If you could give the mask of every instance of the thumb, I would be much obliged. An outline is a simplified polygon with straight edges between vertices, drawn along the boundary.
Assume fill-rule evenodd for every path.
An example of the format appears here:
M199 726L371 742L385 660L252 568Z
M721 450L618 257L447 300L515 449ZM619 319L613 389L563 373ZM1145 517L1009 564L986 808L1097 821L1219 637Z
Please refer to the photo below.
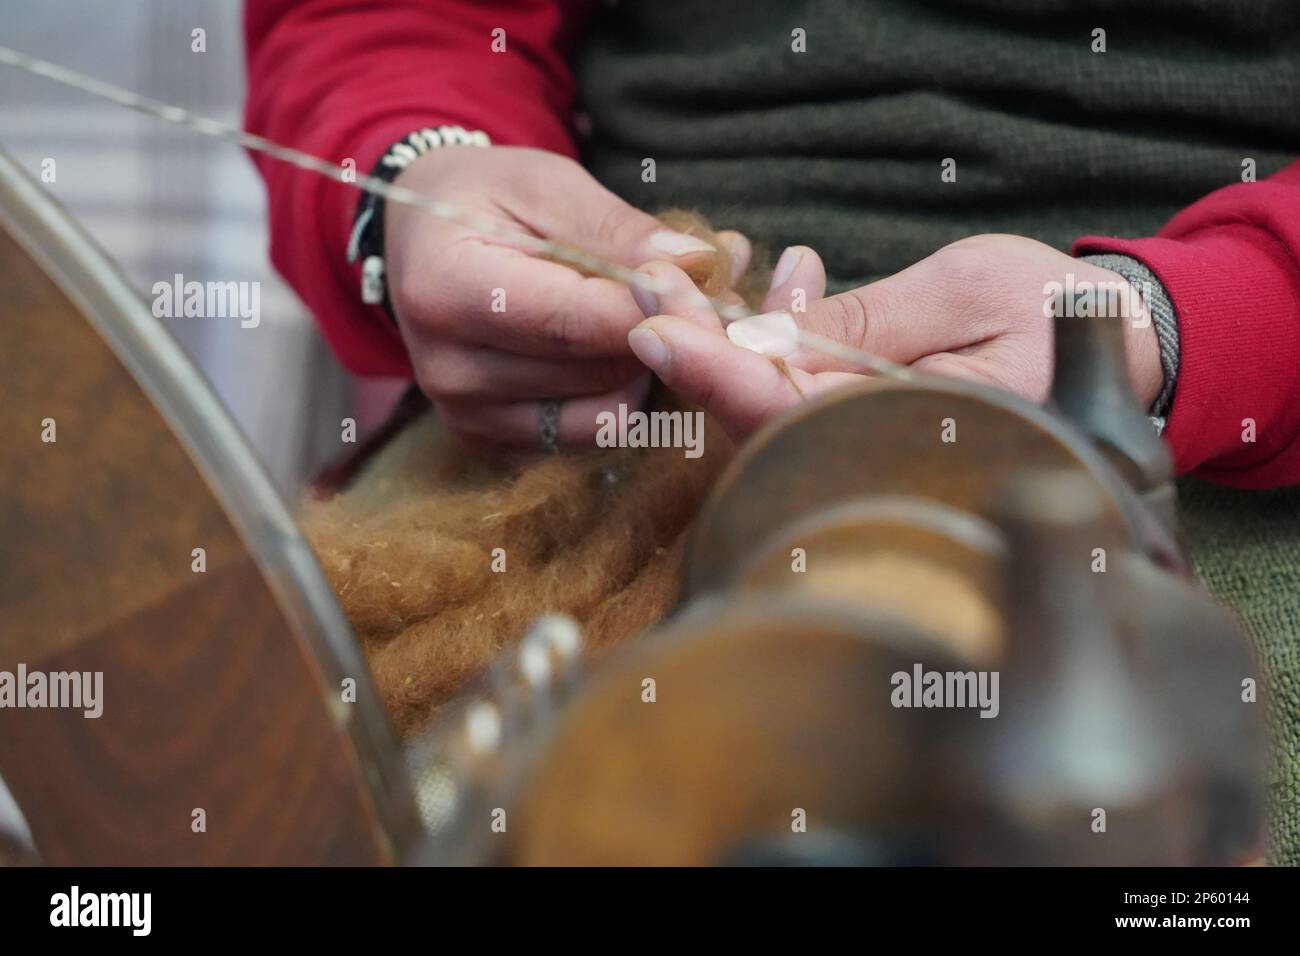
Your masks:
M899 364L907 365L924 356L967 344L954 338L963 335L963 329L954 327L944 279L924 260L894 275L832 296L808 301L805 311L788 313L798 328ZM792 351L789 342L773 340L766 326L777 316L760 316L731 323L727 332L734 342L767 354L782 356L791 364L814 373L831 370L855 370L835 359L801 348ZM749 338L772 344L755 346Z
M659 298L665 312L648 319L629 332L628 343L637 357L680 397L703 406L735 440L742 439L770 418L804 398L850 380L860 380L860 376L830 375L815 377L803 371L780 366L749 349L736 347L723 332L716 314L692 284L688 276L667 264L653 263L641 270L664 281L672 290Z

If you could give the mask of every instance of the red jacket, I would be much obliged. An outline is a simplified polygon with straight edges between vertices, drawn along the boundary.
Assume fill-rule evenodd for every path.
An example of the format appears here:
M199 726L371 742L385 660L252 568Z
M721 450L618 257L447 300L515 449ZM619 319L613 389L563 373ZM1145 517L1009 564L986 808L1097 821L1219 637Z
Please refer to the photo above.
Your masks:
M483 130L499 145L527 145L576 156L571 124L574 83L566 58L590 12L591 0L500 0L489 5L457 0L247 0L245 25L249 78L246 128L335 161L354 159L358 172L368 172L388 146L418 128L448 124ZM1165 435L1179 470L1232 486L1259 487L1300 484L1300 162L1262 182L1227 186L1181 211L1152 238L1129 240L1091 236L1075 243L1075 254L1116 251L1145 262L1164 285L1178 314L1181 354L1175 398ZM410 375L410 367L398 332L379 308L360 304L359 269L344 257L359 194L328 180L258 157L269 191L272 261L316 316L331 347L350 370L361 375ZM509 54L491 53L491 33L497 27L507 28ZM1243 440L1252 420L1254 442Z

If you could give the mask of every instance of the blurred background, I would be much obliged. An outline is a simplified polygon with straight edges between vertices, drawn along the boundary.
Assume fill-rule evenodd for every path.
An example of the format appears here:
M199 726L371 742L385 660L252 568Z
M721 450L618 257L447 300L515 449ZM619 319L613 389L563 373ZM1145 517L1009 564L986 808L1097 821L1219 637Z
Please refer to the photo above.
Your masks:
M353 414L363 429L381 415L397 383L353 381L334 360L302 305L268 265L263 185L244 151L0 66L0 146L39 179L44 158L56 160L56 180L46 187L83 225L151 302L153 284L182 273L186 281L261 282L261 323L244 329L237 318L161 319L199 366L260 454L281 491L292 500L321 463L340 453L340 419ZM119 0L93 4L83 0L4 0L4 44L133 90L229 122L239 122L244 94L241 4L238 0ZM206 52L193 52L192 32L205 30Z

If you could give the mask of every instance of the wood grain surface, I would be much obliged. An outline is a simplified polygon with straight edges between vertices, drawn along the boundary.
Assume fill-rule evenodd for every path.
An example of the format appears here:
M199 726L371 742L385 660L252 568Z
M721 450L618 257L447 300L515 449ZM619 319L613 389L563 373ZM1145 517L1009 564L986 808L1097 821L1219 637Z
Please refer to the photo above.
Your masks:
M375 863L389 858L357 760L331 705L340 690L321 685L319 670L291 629L247 550L181 444L126 370L71 303L9 236L0 233L0 348L2 471L0 475L0 670L103 671L104 709L98 720L69 709L0 709L0 772L24 812L44 862L52 864ZM206 573L192 571L192 548L206 549ZM56 421L57 442L42 442L44 419ZM197 808L206 814L206 833L192 827Z

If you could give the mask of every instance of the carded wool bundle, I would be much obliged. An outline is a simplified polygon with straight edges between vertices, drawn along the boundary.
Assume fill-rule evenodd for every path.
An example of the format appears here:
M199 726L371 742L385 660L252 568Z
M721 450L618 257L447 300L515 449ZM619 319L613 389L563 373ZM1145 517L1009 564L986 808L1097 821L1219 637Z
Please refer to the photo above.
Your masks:
M534 619L548 612L568 613L583 625L588 651L595 653L656 623L676 601L688 525L735 447L717 425L706 417L702 457L690 458L674 447L568 449L512 469L479 459L439 426L431 412L403 430L347 489L329 499L306 501L301 523L358 638L390 716L403 736L423 726L459 688L484 671L501 649L518 641ZM691 272L698 286L711 296L727 291L731 263L725 249ZM714 239L706 223L690 214L671 211L660 217L674 228ZM671 394L653 392L652 409L684 410Z
M687 527L733 446L716 424L707 421L702 458L689 459L677 448L623 448L567 450L510 473L477 460L428 416L408 428L355 486L329 500L307 502L302 523L364 651L381 695L400 734L422 727L466 681L483 672L499 650L519 640L531 622L548 611L570 614L583 625L589 651L596 652L655 623L676 600Z

